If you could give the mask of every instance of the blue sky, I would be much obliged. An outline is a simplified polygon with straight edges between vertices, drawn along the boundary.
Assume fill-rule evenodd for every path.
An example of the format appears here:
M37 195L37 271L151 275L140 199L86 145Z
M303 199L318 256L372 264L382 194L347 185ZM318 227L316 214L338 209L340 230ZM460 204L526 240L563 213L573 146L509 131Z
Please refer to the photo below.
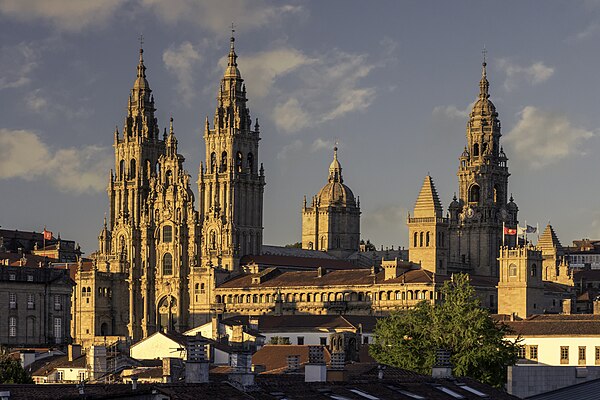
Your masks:
M155 95L159 125L165 127L171 115L186 167L195 182L204 151L201 134L205 117L214 115L217 89L229 43L231 21L235 23L239 69L246 81L251 115L260 119L262 138L259 157L266 170L264 212L265 244L283 244L300 241L302 198L314 195L326 181L334 141L338 141L345 182L361 200L363 237L383 246L406 246L406 213L412 209L425 174L432 174L445 209L456 191L458 159L465 144L467 113L478 92L483 46L487 51L491 98L498 110L510 172L509 188L519 206L521 223L544 225L551 221L564 245L583 237L600 238L600 219L598 174L600 83L597 72L600 54L594 45L600 37L600 1L450 1L278 1L106 0L102 1L38 0L0 0L0 226L10 229L41 230L44 226L80 243L87 254L97 249L97 238L108 204L106 192L109 170L114 167L112 147L114 126L122 127L129 91L134 81L140 37L143 33L148 80Z

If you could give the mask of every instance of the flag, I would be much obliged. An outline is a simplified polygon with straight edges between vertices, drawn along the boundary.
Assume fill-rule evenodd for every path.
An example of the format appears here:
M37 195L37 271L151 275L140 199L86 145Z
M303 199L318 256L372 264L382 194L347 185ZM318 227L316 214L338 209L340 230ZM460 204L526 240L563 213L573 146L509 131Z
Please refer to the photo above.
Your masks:
M532 227L534 226L527 225L526 228L525 233L529 234L532 233L536 233L537 231L537 227Z
M47 231L46 228L44 228L43 235L44 240L51 240L52 238L52 233L51 231Z
M504 234L507 235L516 235L517 233L517 229L515 228L504 227Z

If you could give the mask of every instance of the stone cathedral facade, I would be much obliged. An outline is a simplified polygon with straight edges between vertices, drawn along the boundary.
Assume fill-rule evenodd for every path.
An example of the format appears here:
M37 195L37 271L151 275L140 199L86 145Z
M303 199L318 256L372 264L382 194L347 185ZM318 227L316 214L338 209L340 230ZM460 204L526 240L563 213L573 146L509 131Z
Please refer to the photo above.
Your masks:
M413 306L421 300L436 302L440 286L455 272L468 272L486 307L497 310L498 287L521 289L525 284L500 270L499 264L513 265L502 260L501 245L515 247L515 236L508 236L503 243L503 226L516 227L518 208L509 194L507 158L500 144L501 128L495 106L489 99L489 85L484 61L478 98L471 111L466 131L467 144L459 160L458 177L459 189L445 214L432 178L426 176L412 214L408 216L409 250L389 255L387 250L365 256L360 249L360 203L344 181L336 147L325 186L302 209L302 250L263 246L263 198L266 174L259 160L260 125L248 112L246 87L240 73L232 36L227 66L218 88L216 109L211 123L208 116L204 124L205 159L198 168L198 199L191 189L191 176L184 168L184 157L179 153L173 118L161 134L155 112L155 102L147 78L141 49L136 77L127 102L127 110L122 130L114 132L115 169L110 172L108 185L109 213L99 236L99 246L92 263L79 263L75 277L77 285L73 294L72 338L82 344L124 337L134 342L161 330L181 332L204 323L214 315L285 313L382 315L392 310ZM560 263L554 240L547 239L543 280L558 281Z
M159 330L181 331L205 321L210 310L212 292L220 279L239 269L241 256L261 252L263 230L262 223L264 172L258 156L259 128L258 120L252 122L247 105L246 89L239 71L232 36L227 68L220 84L212 129L207 117L204 134L207 158L199 169L197 211L190 176L183 166L184 158L179 152L172 117L169 128L161 133L155 115L155 102L147 78L141 48L136 78L127 102L127 113L122 131L116 129L114 134L115 168L110 174L108 192L110 213L99 236L99 247L91 267L80 264L76 277L77 288L73 296L74 302L72 336L79 342L93 341L94 337L125 336L135 341Z

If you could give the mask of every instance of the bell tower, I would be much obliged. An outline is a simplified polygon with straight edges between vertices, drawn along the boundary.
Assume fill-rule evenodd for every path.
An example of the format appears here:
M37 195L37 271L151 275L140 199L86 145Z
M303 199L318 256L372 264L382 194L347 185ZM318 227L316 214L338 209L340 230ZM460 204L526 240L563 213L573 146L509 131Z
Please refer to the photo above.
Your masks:
M241 257L248 254L260 254L262 249L263 229L263 194L265 183L264 168L259 164L258 145L260 140L258 118L253 125L247 105L246 88L237 65L237 57L234 45L235 40L232 34L227 68L220 83L212 128L207 116L205 124L204 137L206 148L206 162L201 164L198 178L200 220L202 227L201 258L203 267L208 265L234 271L238 268Z
M479 85L479 96L472 109L466 130L467 145L459 159L459 169L457 173L459 184L459 196L450 204L450 259L449 272L462 271L478 275L498 276L498 260L499 248L502 244L503 224L508 227L516 227L518 209L512 198L507 201L509 175L507 164L508 160L500 144L501 126L495 106L489 99L489 84L487 77L485 58L482 67L482 75ZM514 246L514 236L505 236L506 245Z

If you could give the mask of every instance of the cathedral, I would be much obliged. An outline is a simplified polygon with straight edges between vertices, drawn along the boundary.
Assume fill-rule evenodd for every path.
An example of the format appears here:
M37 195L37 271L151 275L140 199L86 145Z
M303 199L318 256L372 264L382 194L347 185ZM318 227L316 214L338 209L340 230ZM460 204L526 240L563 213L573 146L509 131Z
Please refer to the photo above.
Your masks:
M111 170L107 189L110 211L104 222L92 263L79 263L73 297L72 337L79 343L89 344L102 338L123 338L135 342L160 330L184 332L212 318L238 314L342 314L385 315L388 311L411 307L422 300L436 302L440 286L456 272L468 272L484 306L496 312L500 296L506 304L506 293L513 290L544 294L543 281L556 281L559 269L564 267L551 236L542 250L511 253L507 249L518 247L514 236L504 236L505 227L516 228L518 208L509 194L507 158L500 143L501 127L496 109L490 99L485 60L479 85L479 96L470 114L466 129L467 144L459 158L458 175L459 190L445 213L431 175L425 178L412 213L408 216L409 250L369 250L360 245L360 200L344 182L337 146L323 188L308 202L305 196L302 208L302 249L263 245L263 200L266 173L259 159L260 125L248 112L246 88L240 72L232 36L226 69L219 85L214 119L204 121L205 161L198 167L198 200L191 189L191 177L183 167L184 157L179 153L173 118L161 134L155 112L155 102L146 75L142 48L139 55L136 78L127 101L127 111L122 129L114 132L115 168ZM529 271L538 263L549 271L537 280L520 279L502 273L517 264ZM570 284L563 270L560 283Z

